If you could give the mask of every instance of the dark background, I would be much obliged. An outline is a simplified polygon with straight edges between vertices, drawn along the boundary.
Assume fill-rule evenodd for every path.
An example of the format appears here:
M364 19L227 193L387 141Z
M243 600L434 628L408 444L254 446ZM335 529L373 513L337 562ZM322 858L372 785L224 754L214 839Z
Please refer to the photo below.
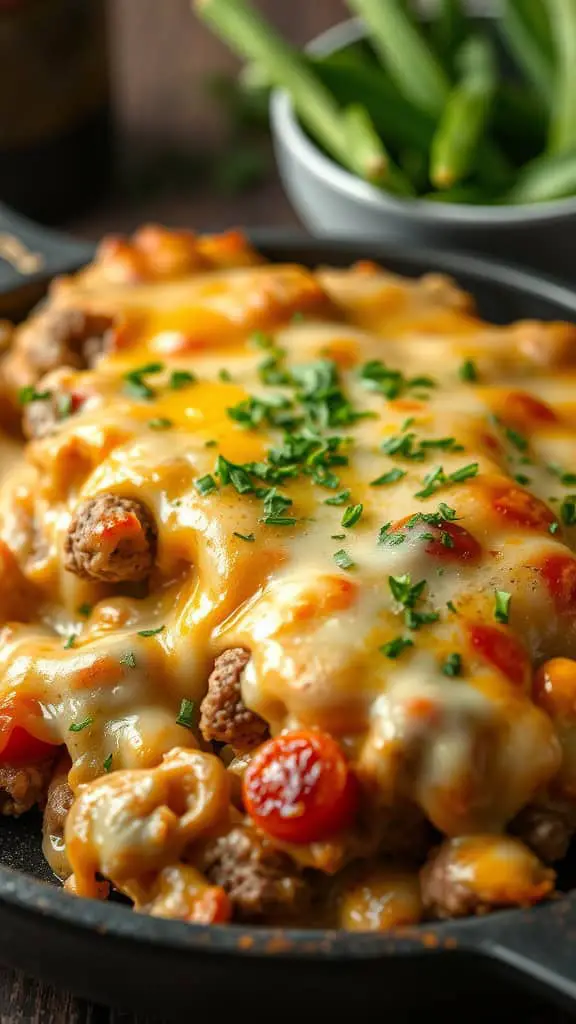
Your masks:
M119 179L112 193L91 210L66 225L67 229L94 240L109 231L129 231L146 220L203 230L245 225L294 225L297 221L282 193L265 140L257 136L256 145L263 165L251 181L219 181L218 168L251 156L254 140L239 141L236 121L225 104L213 97L212 76L233 74L238 65L221 44L191 15L189 0L110 0L110 42L114 108L118 131ZM152 1019L91 1005L16 972L0 968L0 1022L47 1024L145 1024ZM525 1024L567 1024L570 1017L530 996L520 997L514 992L488 1004L480 990L465 1006L454 1005L448 991L444 1003L428 1005L425 1017L448 1024L520 1020ZM343 17L342 0L260 0L259 6L293 41L302 43ZM223 1006L204 1008L191 1002L190 1020L199 1014L217 1022L223 1013L234 1019L248 1012L255 1021L275 1016L278 1007L236 1007L233 992L223 994ZM384 994L379 1008L358 994L358 1014L389 1021ZM393 1016L395 1024L422 1020L422 1009ZM311 1019L303 1006L303 1020Z

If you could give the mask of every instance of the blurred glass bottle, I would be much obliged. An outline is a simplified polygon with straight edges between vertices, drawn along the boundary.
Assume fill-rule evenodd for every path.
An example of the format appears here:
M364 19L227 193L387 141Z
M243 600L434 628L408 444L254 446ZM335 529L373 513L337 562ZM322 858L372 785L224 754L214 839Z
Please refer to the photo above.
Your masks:
M109 75L105 0L0 0L0 199L29 216L45 223L56 223L78 214L104 193L110 181L112 156Z

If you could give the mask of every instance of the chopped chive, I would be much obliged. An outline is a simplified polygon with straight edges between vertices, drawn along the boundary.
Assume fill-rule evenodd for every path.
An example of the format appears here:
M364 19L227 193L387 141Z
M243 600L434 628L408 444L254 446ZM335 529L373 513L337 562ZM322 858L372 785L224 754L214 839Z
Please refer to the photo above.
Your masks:
M217 489L217 485L216 482L211 474L206 474L206 475L196 480L195 485L200 494L206 495Z
M251 344L260 349L271 349L274 345L274 338L269 333L259 330L255 330L250 336L249 340Z
M344 570L348 570L353 568L355 564L347 552L343 549L340 549L334 553L333 557L338 567Z
M161 633L165 628L164 624L156 628L155 628L138 631L137 635L143 637L150 637Z
M250 543L255 541L255 537L254 533L243 534L234 530L233 535L240 539Z
M567 526L574 526L576 523L576 496L569 496L564 499L560 507L560 514L563 524Z
M335 534L331 535L331 539L333 539L340 540L345 539L346 535L347 534L341 533L343 534Z
M479 467L479 463L471 463L454 472L447 477L448 481L453 482L461 482L475 477L478 473Z
M230 373L226 368L221 368L218 373L218 377L220 381L225 382L229 382L233 379Z
M460 675L462 668L461 656L456 651L448 655L442 666L442 673L449 677L456 677Z
M119 660L120 664L125 665L130 668L136 668L136 661L134 653L131 651L127 651L121 656Z
M103 761L103 767L105 772L107 773L111 772L113 756L111 752Z
M292 517L283 516L275 514L268 514L258 520L265 525L287 526L291 526L295 525L297 521L296 518Z
M509 616L511 600L512 595L509 592L496 590L495 593L495 599L494 618L500 623L507 624L509 620Z
M18 401L20 405L25 405L35 401L44 401L50 399L52 395L51 391L45 391L41 392L37 391L34 386L31 385L20 388L18 395Z
M387 657L391 659L395 659L407 648L414 646L413 640L407 637L399 636L380 646L379 650Z
M360 503L348 506L345 511L341 520L342 526L349 528L353 527L361 518L363 511L363 505Z
M336 495L324 500L324 504L332 506L339 506L345 504L349 500L350 496L350 490L346 490Z
M525 437L515 430L511 428L507 427L505 431L506 436L508 439L518 450L523 452L527 450L528 446L528 442Z
M69 649L75 647L75 642L77 638L77 634L71 632L63 645L64 649Z
M553 535L557 533L559 529L559 526L558 522L554 521L548 526L549 533Z
M70 416L73 410L73 398L71 394L60 394L56 396L56 406L59 419L64 419Z
M92 717L88 717L78 723L72 723L69 727L69 732L79 732L93 724L94 719Z
M457 614L458 614L457 609L453 602L450 600L446 603L448 608L452 613Z
M402 424L400 428L401 432L407 431L410 427L414 425L415 421L415 417L407 417Z
M148 425L150 429L157 430L163 430L170 429L173 425L173 421L167 418L163 417L158 417L152 419L148 421Z
M196 702L183 697L181 704L179 713L176 719L176 723L187 728L192 729L194 725L196 706Z
M516 474L514 478L516 482L523 486L529 485L531 482L531 478L523 474Z
M195 382L196 378L194 374L185 370L173 370L170 375L168 385L172 390L179 390Z
M92 611L92 606L88 603L84 603L79 606L77 610L79 615L83 617L89 617Z
M462 381L467 382L476 382L478 379L478 372L476 366L472 359L466 359L461 365L459 369L459 376Z
M209 448L216 447L218 443L218 441L214 439L212 439L205 441L204 446L204 447Z

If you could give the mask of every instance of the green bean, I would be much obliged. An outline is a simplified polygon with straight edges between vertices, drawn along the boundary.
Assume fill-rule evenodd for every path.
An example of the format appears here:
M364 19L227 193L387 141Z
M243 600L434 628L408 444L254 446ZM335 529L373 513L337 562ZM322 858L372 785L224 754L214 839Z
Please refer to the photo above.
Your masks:
M469 39L461 51L462 78L451 93L433 138L431 150L430 179L438 189L450 188L470 175L486 125L497 83L495 63L491 46L486 39L476 36Z
M537 34L536 25L540 20L528 14L533 3L538 4L539 0L502 0L502 9L497 24L507 47L525 76L548 106L552 100L554 75L552 58L544 38Z
M421 109L437 116L443 107L449 92L449 82L441 65L428 46L404 9L401 0L386 0L382 2L375 0L348 0L349 6L364 19L372 43L384 65L405 96Z
M556 49L556 72L549 137L549 151L553 153L567 152L576 146L576 0L546 0Z
M357 135L362 145L362 159L367 161L365 169L347 144L347 129L338 104L301 55L286 44L249 4L248 0L195 0L196 10L241 56L261 67L271 84L286 89L290 94L294 106L302 121L323 147L345 167L364 177L373 172L373 168L381 158L382 148L374 130L362 137L361 126L357 124Z
M569 152L558 155L546 155L539 158L526 165L520 173L514 185L503 197L503 201L514 204L538 203L561 198L576 194L576 148Z
M312 58L313 68L318 77L329 90L340 105L344 106L357 101L365 107L378 131L390 146L397 148L408 147L428 149L432 138L434 125L433 119L411 104L399 91L382 70L365 65L353 64L344 59L337 53L324 58Z
M345 139L353 160L363 172L363 176L370 182L396 194L406 196L415 194L409 180L392 162L376 132L368 114L364 107L359 104L351 104L343 112Z

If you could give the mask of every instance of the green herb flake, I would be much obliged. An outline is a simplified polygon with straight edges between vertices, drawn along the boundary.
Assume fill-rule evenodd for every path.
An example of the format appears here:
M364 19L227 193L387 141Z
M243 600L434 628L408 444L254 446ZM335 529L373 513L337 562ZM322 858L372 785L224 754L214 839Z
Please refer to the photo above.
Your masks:
M211 474L207 474L202 477L195 480L195 485L200 494L206 495L217 489L217 485L214 478Z
M563 472L560 476L560 482L565 486L571 486L576 485L576 474L569 472Z
M119 660L120 664L125 665L131 669L136 668L136 661L134 653L131 651L127 651L121 656Z
M462 482L477 476L479 469L479 463L471 463L452 473L447 478L449 482Z
M523 474L516 474L514 478L516 482L523 486L528 486L531 482L531 478Z
M518 450L523 452L527 450L528 446L528 442L525 437L515 430L511 428L507 427L505 431L506 436L508 439Z
M460 654L456 652L454 652L448 655L442 666L442 673L449 677L456 677L460 675L462 670L462 662Z
M269 349L274 347L274 339L272 335L266 332L259 330L255 330L250 336L249 341L251 345L260 349Z
M69 731L74 733L79 732L92 725L94 720L93 717L88 717L78 723L72 723L69 727Z
M447 607L452 613L457 614L458 614L457 608L456 607L453 602L454 601L448 600L450 601L446 602Z
M143 637L149 637L157 635L163 631L164 631L165 627L166 626L162 625L156 628L155 628L138 631L137 635Z
M395 468L393 469L370 482L370 486L376 487L394 483L406 476L406 471L399 468Z
M341 522L343 527L350 528L357 524L361 517L363 512L363 507L362 502L354 505L349 505L344 512Z
M152 419L148 421L148 425L150 429L160 431L170 429L173 425L173 421L167 418L163 417L158 417Z
M153 375L164 371L164 364L160 362L152 362L137 368L129 372L124 375L124 390L133 397L148 400L152 399L155 394L154 390L145 382L143 378L148 375Z
M557 533L559 529L559 523L555 521L550 524L549 525L548 529L549 533L553 535Z
M225 368L221 368L218 373L218 379L223 382L232 382L232 377L229 371Z
M111 753L103 760L103 767L105 772L108 773L111 771L112 767L113 754Z
M194 374L185 370L173 370L170 375L168 385L170 389L176 390L180 390L195 382L196 378Z
M244 541L251 543L255 541L255 537L254 533L244 534L241 533L234 530L233 535Z
M395 600L406 608L413 608L418 599L420 598L426 586L426 582L424 579L413 585L410 574L403 574L405 575L395 577L389 575L388 580L390 589Z
M59 419L65 419L69 417L73 411L73 398L71 394L60 393L56 397L56 408Z
M181 703L180 710L176 719L176 723L189 729L193 729L195 722L196 702L183 697Z
M568 526L572 526L576 525L576 495L572 495L564 499L560 507L560 516L564 525Z
M208 448L212 448L217 446L218 445L218 441L214 439L210 439L206 441L205 440L204 447Z
M350 497L350 490L346 490L336 495L324 500L324 504L331 506L340 506L346 504Z
M339 549L333 556L335 562L340 569L347 570L354 568L355 564L347 552L343 549Z
M93 606L88 603L84 603L79 606L77 610L79 615L86 618L90 616L92 611Z
M511 600L512 596L509 592L496 590L495 593L495 600L494 617L499 623L508 624L509 618Z
M473 360L467 358L461 365L459 369L459 378L464 382L473 383L478 380L478 373L477 368Z
M77 638L77 633L70 633L63 645L64 649L70 649L75 646L75 642Z
M396 659L407 648L414 646L413 640L407 637L399 636L380 646L379 650L387 657L391 659Z
M18 401L20 405L26 405L32 402L49 400L52 395L51 391L45 391L41 392L37 391L34 386L31 385L20 388L18 395Z

